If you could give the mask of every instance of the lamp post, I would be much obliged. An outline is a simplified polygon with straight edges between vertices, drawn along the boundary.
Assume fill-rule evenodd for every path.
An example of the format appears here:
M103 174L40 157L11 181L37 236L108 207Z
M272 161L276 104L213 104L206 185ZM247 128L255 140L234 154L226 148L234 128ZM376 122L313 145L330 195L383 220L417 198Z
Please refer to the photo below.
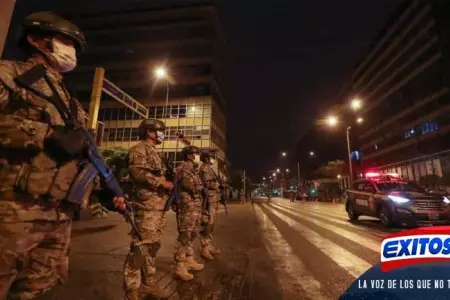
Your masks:
M351 156L351 151L350 134L351 126L347 126L346 131L346 140L347 152L349 168L349 183L351 186L353 179L353 170ZM333 116L329 116L327 119L327 123L330 127L334 127L338 124L338 120L337 117ZM353 100L351 105L353 110L358 110L361 106L360 100ZM363 118L359 117L355 120L357 124L361 124L363 122Z
M157 67L154 72L157 79L164 79L166 84L166 96L165 105L163 109L163 118L166 118L167 111L169 98L169 83L167 71L164 67Z

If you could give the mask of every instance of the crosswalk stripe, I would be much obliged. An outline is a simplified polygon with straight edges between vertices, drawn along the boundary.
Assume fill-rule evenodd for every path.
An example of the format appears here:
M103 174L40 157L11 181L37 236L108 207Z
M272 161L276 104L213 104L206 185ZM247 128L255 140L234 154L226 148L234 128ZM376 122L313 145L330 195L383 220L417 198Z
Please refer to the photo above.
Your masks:
M325 219L330 222L343 225L360 230L368 232L372 235L378 236L383 239L394 232L398 232L403 230L401 228L395 229L391 229L390 232L382 232L372 227L366 227L362 225L352 224L347 217L344 218L338 217L330 213L324 213L320 211L320 208L317 208L317 210L308 210L303 208L297 209L284 204L278 204L285 207L289 209L294 209L299 212L311 215L315 217L320 217ZM372 220L376 220L375 218L367 217L366 221Z
M273 204L278 208L283 211L294 214L297 217L312 223L350 240L364 247L376 252L380 252L380 248L381 244L372 239L359 234L348 231L342 228L337 227L322 221L309 217L305 215L299 214L294 213L285 208L278 205L279 204Z
M381 238L385 238L390 233L386 233L378 232L376 230L359 225L352 224L352 223L347 220L343 220L332 217L334 216L322 215L316 212L307 211L303 210L299 210L298 213L305 214L312 217L317 217L325 219L326 221L330 223L342 225L362 231L368 232Z
M277 267L275 269L282 293L282 299L291 299L295 292L299 292L304 291L309 299L315 300L316 299L321 300L330 299L321 292L321 285L313 276L309 275L304 265L293 252L290 246L281 235L276 227L264 213L259 206L255 206L255 212L262 230L261 234L263 238L263 242L272 259ZM292 287L297 285L301 291L292 290Z
M307 227L291 218L275 210L271 210L273 214L285 222L326 255L337 264L344 269L350 274L356 278L373 266L371 264L355 255L344 248L329 240ZM270 206L267 206L270 209Z
M331 208L318 204L296 204L286 203L278 200L277 204L281 204L294 209L299 209L311 211L317 211L321 213L331 215L334 217L338 217L344 219L348 219L348 216L344 209L343 205L341 210L336 210L336 208L335 207Z

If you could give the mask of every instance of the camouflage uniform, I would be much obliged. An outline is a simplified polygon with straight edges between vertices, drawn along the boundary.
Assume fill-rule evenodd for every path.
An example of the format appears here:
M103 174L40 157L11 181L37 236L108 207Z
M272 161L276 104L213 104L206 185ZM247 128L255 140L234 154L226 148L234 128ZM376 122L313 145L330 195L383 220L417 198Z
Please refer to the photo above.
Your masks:
M17 85L14 79L39 63L34 59L23 62L0 61L0 299L4 299L7 295L12 299L31 299L50 289L59 282L65 282L68 274L68 251L70 243L71 222L73 207L63 201L78 171L78 161L71 161L60 165L42 151L50 125L65 125L55 106L43 97L52 95L52 91L43 78L32 85L33 90L39 91L40 95ZM48 80L52 83L64 104L69 107L70 96L62 83L62 76L51 68L46 67ZM75 101L77 108L76 114L81 122L85 123L86 117L79 103Z
M209 259L213 259L212 254L218 254L216 249L214 249L213 245L212 234L216 220L216 216L219 205L220 195L220 184L216 174L209 163L203 163L200 168L199 173L201 179L204 185L207 190L207 194L209 205L208 211L203 211L202 218L202 229L200 237L201 241L202 251L202 257Z
M197 236L200 226L202 207L202 198L201 194L203 187L199 176L193 162L185 161L177 169L176 174L180 190L179 225L179 233L178 242L175 249L174 259L177 265L176 266L175 274L181 273L187 276L178 276L185 280L192 279L192 275L186 272L190 269L197 270L203 269L203 265L197 263L194 258L194 242Z
M167 222L165 215L163 213L164 207L167 200L167 192L159 186L164 179L166 168L153 143L151 140L145 140L130 148L129 153L129 171L130 177L135 187L136 194L135 203L135 217L137 225L143 238L141 243L134 235L133 237L129 253L126 260L124 268L124 289L129 292L140 288L142 282L145 286L150 286L154 284L155 264L155 258L158 250L161 244L161 238ZM135 265L137 246L142 245L140 248L145 250L143 266Z

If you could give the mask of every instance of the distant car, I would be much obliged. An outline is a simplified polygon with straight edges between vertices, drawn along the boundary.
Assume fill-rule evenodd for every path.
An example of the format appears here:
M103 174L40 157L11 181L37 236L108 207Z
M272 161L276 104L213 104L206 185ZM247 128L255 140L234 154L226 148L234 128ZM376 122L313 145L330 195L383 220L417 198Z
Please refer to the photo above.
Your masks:
M388 228L398 224L407 227L450 224L450 200L446 196L428 193L423 189L416 185L408 183L396 174L389 174L367 173L365 177L354 182L352 188L346 191L346 203L345 207L350 220L356 220L363 215L367 216L378 217L383 225Z

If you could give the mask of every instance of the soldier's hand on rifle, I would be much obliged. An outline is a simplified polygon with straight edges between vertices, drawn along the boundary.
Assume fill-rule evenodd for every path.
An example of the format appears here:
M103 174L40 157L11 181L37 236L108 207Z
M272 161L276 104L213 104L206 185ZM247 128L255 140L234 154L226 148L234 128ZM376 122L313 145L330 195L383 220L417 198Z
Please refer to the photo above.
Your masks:
M161 184L162 187L167 190L172 190L174 188L174 184L173 183L169 181L163 180L163 182Z
M113 200L114 206L118 209L124 211L127 209L126 204L125 197L114 197Z

